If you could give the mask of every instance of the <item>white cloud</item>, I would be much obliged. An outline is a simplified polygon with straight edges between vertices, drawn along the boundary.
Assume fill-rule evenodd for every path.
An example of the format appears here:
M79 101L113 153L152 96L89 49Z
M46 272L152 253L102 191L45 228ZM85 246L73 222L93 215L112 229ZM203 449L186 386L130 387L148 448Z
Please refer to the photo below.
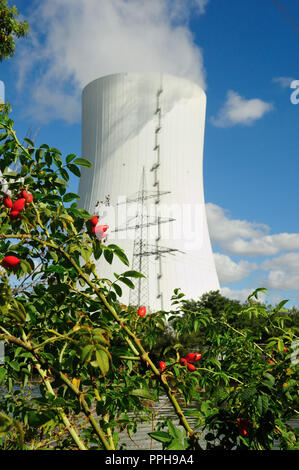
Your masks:
M257 223L249 222L245 220L232 219L227 216L227 212L221 207L211 203L207 203L206 209L210 235L213 243L218 243L224 252L240 256L269 256L277 254L282 251L286 251L299 250L299 233L284 233L269 235L268 233L270 229L267 225Z
M199 10L199 11L201 14L205 12L206 5L208 4L209 0L194 0Z
M242 97L236 92L232 90L227 91L227 99L223 107L219 111L218 116L211 119L212 124L218 127L226 127L239 124L246 125L250 125L265 115L265 114L273 109L273 104L265 102L257 98L251 99L246 99Z
M245 278L253 271L257 269L257 264L249 262L245 260L240 260L238 263L233 261L229 256L222 254L218 253L214 253L214 258L217 272L220 284L227 284L236 282L241 280Z
M299 252L290 252L292 253L287 253L263 262L261 266L264 269L280 269L283 267L287 269L293 271L297 271L299 274Z
M282 233L270 235L268 226L247 221L230 218L228 212L215 204L207 203L206 210L211 241L224 253L214 253L214 257L219 280L222 285L242 281L254 271L256 280L250 283L269 288L270 297L267 296L267 300L273 303L282 299L281 291L299 291L299 233ZM231 289L226 286L221 289L224 296L244 301L251 292L249 288L239 289ZM251 262L245 259L250 256L261 257L273 257L268 259L255 262ZM238 261L231 259L229 255L245 258Z
M290 290L297 290L298 292L299 286L299 273L290 273L286 271L282 270L275 270L270 272L266 280L265 284L269 289Z
M294 234L284 233L279 234L271 235L260 237L250 240L236 239L231 241L227 246L230 252L234 254L252 256L266 256L278 254L281 251L299 250L299 234L295 233Z
M206 209L210 235L213 241L221 244L226 243L230 244L232 240L240 239L251 239L265 235L270 229L267 225L263 224L249 222L245 220L234 219L228 218L228 211L217 205L212 203L206 203Z
M273 82L279 84L283 89L288 88L290 88L291 82L295 79L291 77L279 76L281 77L277 77L273 78Z
M31 37L20 46L17 61L19 77L19 89L29 94L31 104L27 112L39 119L61 118L73 122L80 119L80 94L83 87L92 80L100 76L124 71L145 73L161 71L190 78L205 88L205 75L201 50L195 43L187 22L192 12L204 13L208 0L193 0L187 3L183 0L77 0L45 0L41 2L35 2L30 15Z
M262 269L269 271L265 284L268 288L272 289L289 290L299 290L299 252L290 252L292 253L287 253L263 262L261 266Z

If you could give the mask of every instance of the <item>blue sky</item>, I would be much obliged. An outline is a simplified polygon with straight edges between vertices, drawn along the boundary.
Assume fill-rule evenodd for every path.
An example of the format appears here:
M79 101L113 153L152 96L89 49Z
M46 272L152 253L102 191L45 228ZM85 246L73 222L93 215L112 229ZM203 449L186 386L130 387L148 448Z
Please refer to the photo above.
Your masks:
M223 294L243 300L256 287L267 287L270 294L265 300L275 303L282 299L290 299L288 306L299 305L299 280L298 155L299 105L291 102L291 94L297 91L289 86L299 78L298 61L299 4L293 0L153 0L42 0L13 0L15 5L32 26L29 40L18 41L16 56L0 65L0 78L6 84L6 98L13 106L13 116L19 136L24 137L31 128L38 144L47 143L65 153L81 153L80 96L83 86L93 79L106 74L123 71L163 71L187 77L204 87L207 95L204 161L204 186L210 232L217 269ZM79 182L73 178L70 189L76 192Z

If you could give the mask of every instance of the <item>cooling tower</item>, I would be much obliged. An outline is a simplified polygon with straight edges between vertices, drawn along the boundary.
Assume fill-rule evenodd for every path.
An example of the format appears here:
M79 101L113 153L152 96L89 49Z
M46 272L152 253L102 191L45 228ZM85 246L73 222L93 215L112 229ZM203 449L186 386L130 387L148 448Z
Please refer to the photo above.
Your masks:
M100 277L115 280L114 273L120 274L130 269L141 271L147 278L134 279L135 289L131 290L123 284L122 304L147 305L153 311L170 309L174 288L180 288L187 298L198 299L204 292L220 289L211 248L204 203L203 178L203 152L206 97L204 91L197 85L185 79L164 74L142 75L131 73L121 73L102 77L91 82L84 88L82 98L82 155L92 163L92 169L82 169L79 190L81 205L91 213L100 215L100 224L109 224L106 244L116 244L124 250L130 262L129 269L116 258L110 266L102 256L96 264Z

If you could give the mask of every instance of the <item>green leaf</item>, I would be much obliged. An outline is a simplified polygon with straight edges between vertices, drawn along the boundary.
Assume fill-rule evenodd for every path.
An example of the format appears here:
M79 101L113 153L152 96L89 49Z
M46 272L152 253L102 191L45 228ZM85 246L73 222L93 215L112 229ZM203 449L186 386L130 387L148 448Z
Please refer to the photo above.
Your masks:
M112 284L112 287L115 291L120 298L122 295L122 290L120 286L116 284Z
M0 370L0 383L2 383L5 379L7 373L5 368L3 367L1 367Z
M13 177L17 177L18 175L19 174L15 171L11 171L8 169L7 169L4 171L2 176L11 177L9 178Z
M35 154L35 158L37 162L40 162L42 160L43 156L43 149L40 148L36 150Z
M125 277L119 277L118 281L120 281L127 285L129 288L134 289L135 289L135 286L131 280Z
M95 260L98 260L99 259L101 255L103 250L102 249L101 244L97 243L94 246L94 252L93 252Z
M172 421L168 420L167 419L167 424L169 432L173 438L178 439L182 439L183 436L181 431L174 425Z
M75 158L77 159L73 160L73 164L75 164L83 167L90 168L92 167L92 165L87 159L81 158Z
M122 274L122 276L126 277L141 278L145 278L146 276L136 271L132 270L131 271L127 271Z
M280 352L283 351L284 344L282 339L280 338L279 338L277 343L278 349Z
M15 371L19 372L20 368L20 367L19 363L15 361L11 361L10 364L10 365Z
M262 415L265 414L268 409L269 405L269 400L268 396L263 394L264 395L259 395L256 406L257 406L257 410L261 416Z
M94 348L94 346L90 344L89 344L85 346L84 347L81 352L81 361L84 362L88 362L90 359L92 352Z
M81 174L80 170L77 166L72 163L68 164L67 163L67 168L74 174L79 177L81 176Z
M254 298L258 299L258 293L263 293L268 294L268 292L266 288L257 288L252 294L248 296L248 300L249 300L253 297L256 297Z
M109 246L108 244L108 248L113 250L116 255L122 262L128 266L130 264L128 259L124 252L121 248L114 244L110 244Z
M89 246L88 248L83 246L81 249L81 254L83 258L86 262L89 262L90 260L91 254L91 250Z
M184 447L182 441L178 439L173 439L170 444L165 448L168 450L184 450Z
M76 158L76 154L70 154L66 156L66 161L67 165L69 163Z
M32 147L34 147L34 142L28 138L24 138L24 140L23 138L24 142L28 144Z
M67 203L70 202L75 199L80 199L80 196L74 193L66 193L63 197L63 202Z
M284 305L288 302L290 301L288 300L282 300L275 308L274 310L277 312L281 312L280 311Z
M272 388L274 386L275 382L275 377L271 374L267 372L266 371L263 375L263 377L266 379L261 382L269 388Z
M240 397L242 401L247 402L251 400L252 398L256 393L256 388L253 387L249 387L251 388L246 389L241 393L241 397Z
M170 442L172 438L171 437L167 432L159 431L156 431L148 433L149 436L155 440L159 442L165 443Z
M54 262L58 262L58 256L56 252L52 250L48 252L50 253L49 254L54 261Z
M96 352L96 360L99 367L101 371L103 376L104 376L108 373L109 369L109 359L106 353L101 349L97 349Z
M131 391L130 390L129 395L131 395L136 396L142 398L149 399L155 401L156 401L156 399L152 393L145 389L135 389Z
M70 212L76 216L77 216L84 219L90 219L91 217L89 213L84 209L78 209L72 208Z
M23 272L26 273L31 273L32 269L31 270L31 266L27 260L25 260L21 259L20 262L20 266Z
M45 152L45 160L49 168L52 164L52 162L53 160L51 155L50 152L46 151L48 152Z
M113 252L109 250L105 249L104 252L104 256L106 260L109 264L112 264L113 258Z
M52 156L55 163L58 168L61 168L62 166L62 160L58 153L54 153Z
M66 172L65 168L61 168L63 167L59 168L59 172L62 177L65 181L69 181L69 175L67 171Z

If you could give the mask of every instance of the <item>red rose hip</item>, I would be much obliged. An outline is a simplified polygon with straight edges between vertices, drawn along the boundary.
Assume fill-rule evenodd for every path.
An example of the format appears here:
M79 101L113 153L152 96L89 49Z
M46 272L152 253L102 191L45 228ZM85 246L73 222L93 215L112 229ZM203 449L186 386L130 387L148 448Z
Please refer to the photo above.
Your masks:
M10 213L10 219L12 220L16 220L19 216L19 211L12 210Z
M94 227L97 225L99 218L96 216L92 217L90 220L90 224Z
M20 198L24 198L27 202L28 194L26 191L26 190L23 189L20 194L19 197Z
M188 363L187 365L187 369L191 372L195 371L196 369L196 367L192 364Z
M146 315L146 308L147 307L143 306L139 308L138 310L138 314L141 318L142 317Z
M28 193L28 197L27 198L26 203L29 204L33 202L33 195L30 193Z
M10 269L16 268L20 263L20 259L12 255L11 255L4 257L1 263L3 267Z
M186 366L187 364L187 360L185 358L181 358L180 360L180 364L183 366Z
M4 206L7 208L11 209L13 206L13 202L11 198L7 195L5 197L4 195L3 202Z
M197 361L201 359L202 355L201 353L195 353L194 357L194 361Z
M25 198L21 198L14 202L14 203L12 207L13 212L14 211L18 211L19 212L23 210L25 206L26 201Z
M159 365L160 371L164 371L166 369L166 365L165 362L161 361L160 360Z
M196 353L188 353L186 357L187 362L190 362L191 363L195 361L195 359Z

